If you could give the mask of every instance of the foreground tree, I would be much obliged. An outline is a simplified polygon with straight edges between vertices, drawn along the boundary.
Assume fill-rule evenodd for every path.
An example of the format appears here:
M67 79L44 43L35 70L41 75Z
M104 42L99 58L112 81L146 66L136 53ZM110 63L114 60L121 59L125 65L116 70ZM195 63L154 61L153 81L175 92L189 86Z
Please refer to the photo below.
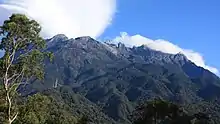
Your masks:
M51 58L53 54L46 52L42 52L45 47L45 41L39 34L41 30L40 25L36 21L28 19L25 15L19 14L14 14L7 20L3 24L0 28L0 35L1 39L0 46L0 50L4 51L4 56L0 60L0 84L4 87L1 90L2 94L5 98L3 103L6 108L5 116L7 117L6 122L10 124L15 121L19 113L16 104L16 99L15 99L17 92L18 87L22 84L28 83L29 79L41 79L44 77L43 64L45 57Z

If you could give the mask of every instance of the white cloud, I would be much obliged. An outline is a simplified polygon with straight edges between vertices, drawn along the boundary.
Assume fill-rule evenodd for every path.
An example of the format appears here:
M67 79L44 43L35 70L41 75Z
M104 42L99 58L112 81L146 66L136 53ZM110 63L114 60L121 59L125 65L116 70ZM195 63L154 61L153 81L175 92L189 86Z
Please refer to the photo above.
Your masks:
M41 24L43 28L42 35L46 37L50 37L57 34L64 34L69 37L90 36L94 38L100 36L111 22L115 12L116 6L116 0L3 0L3 2L0 6L0 15L1 13L0 23L9 17L11 13L23 13L36 20Z
M114 43L118 43L121 42L130 47L135 46L145 45L152 49L166 53L172 54L176 54L181 52L182 53L190 60L196 64L196 65L204 68L207 69L216 74L219 75L219 70L213 67L206 65L205 61L202 55L199 53L192 50L180 48L179 46L172 43L171 42L159 39L160 40L154 40L144 37L140 35L136 35L130 36L125 32L123 32L122 31L121 36L117 37L113 40Z

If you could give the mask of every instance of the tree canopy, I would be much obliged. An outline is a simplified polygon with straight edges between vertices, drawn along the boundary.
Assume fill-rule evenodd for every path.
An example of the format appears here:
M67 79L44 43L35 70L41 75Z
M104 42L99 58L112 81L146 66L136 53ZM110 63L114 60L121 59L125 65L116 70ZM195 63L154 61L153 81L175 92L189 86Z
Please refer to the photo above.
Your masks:
M0 50L4 51L4 56L0 60L0 81L3 85L3 88L0 90L3 90L5 97L5 105L7 106L7 110L6 114L7 118L7 122L10 124L16 119L19 113L16 109L16 104L15 97L17 92L17 88L22 84L28 83L32 79L43 79L44 76L43 63L46 57L52 58L52 54L44 51L46 44L45 40L40 36L41 27L35 20L31 20L24 15L20 14L14 14L7 20L3 24L0 28L0 35L1 39L0 46Z
M136 110L134 111L132 120L134 124L210 124L211 122L209 116L204 113L198 113L191 115L190 115L182 108L180 106L173 103L161 100L153 100L155 101L150 101L142 105L138 106Z

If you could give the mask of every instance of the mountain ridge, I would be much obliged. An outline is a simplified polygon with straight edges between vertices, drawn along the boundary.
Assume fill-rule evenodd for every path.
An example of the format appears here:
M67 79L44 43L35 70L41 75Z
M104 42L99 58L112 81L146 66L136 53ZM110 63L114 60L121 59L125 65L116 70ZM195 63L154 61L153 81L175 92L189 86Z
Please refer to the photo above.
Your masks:
M178 59L175 61L182 61L180 60L185 61L190 61L184 54L180 52L176 54L166 53L156 50L153 49L143 44L144 45L138 46L134 46L130 48L131 47L126 47L125 44L121 43L122 42L116 43L114 43L110 41L106 42L98 41L93 38L89 36L83 36L74 38L70 38L70 39L66 36L63 34L59 34L57 35L56 35L50 39L47 39L48 42L65 41L73 42L76 41L93 41L97 42L102 43L108 47L110 47L110 49L118 48L121 49L130 49L141 48L146 49L150 51L155 51L157 53L161 53L161 54L170 56L171 59ZM208 70L202 67L200 67L206 70ZM192 60L191 62L193 63ZM158 58L160 58L159 56Z
M167 54L147 48L144 46L134 47L130 48L121 43L115 44L100 42L90 37L81 37L73 39L68 39L62 35L58 35L51 39L47 40L48 45L47 50L54 53L54 59L53 63L45 63L45 79L42 84L32 82L32 92L41 92L48 89L53 88L55 82L68 87L81 96L87 99L96 105L99 106L106 115L118 122L130 123L128 116L134 109L136 105L142 101L149 100L156 98L160 98L186 106L200 103L204 106L210 105L209 113L210 113L220 118L220 108L218 104L220 103L220 80L216 75L205 69L197 66L186 58L183 54ZM215 108L210 107L215 105Z

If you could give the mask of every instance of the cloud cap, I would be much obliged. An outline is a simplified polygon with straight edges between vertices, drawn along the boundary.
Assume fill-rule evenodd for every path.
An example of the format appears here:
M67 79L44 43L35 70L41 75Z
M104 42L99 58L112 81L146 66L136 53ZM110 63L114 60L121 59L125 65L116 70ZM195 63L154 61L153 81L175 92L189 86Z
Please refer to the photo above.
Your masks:
M139 34L131 36L127 33L125 32L121 32L121 36L119 36L114 39L113 38L113 43L119 43L119 42L123 43L127 46L129 47L138 46L144 45L154 50L159 51L164 53L175 54L181 53L185 55L187 58L188 59L194 63L198 66L202 67L216 74L216 75L220 75L220 73L218 69L214 67L206 65L205 60L201 54L192 50L188 49L184 49L179 47L179 46L172 43L168 41L160 39L158 40L153 40L140 35Z
M41 24L43 28L42 35L45 37L51 37L57 34L64 34L69 37L90 36L96 38L101 35L111 22L116 10L116 0L3 0L2 4L0 4L0 14L13 13L23 13L36 20ZM3 16L5 18L0 18L0 23L3 20L8 19Z

